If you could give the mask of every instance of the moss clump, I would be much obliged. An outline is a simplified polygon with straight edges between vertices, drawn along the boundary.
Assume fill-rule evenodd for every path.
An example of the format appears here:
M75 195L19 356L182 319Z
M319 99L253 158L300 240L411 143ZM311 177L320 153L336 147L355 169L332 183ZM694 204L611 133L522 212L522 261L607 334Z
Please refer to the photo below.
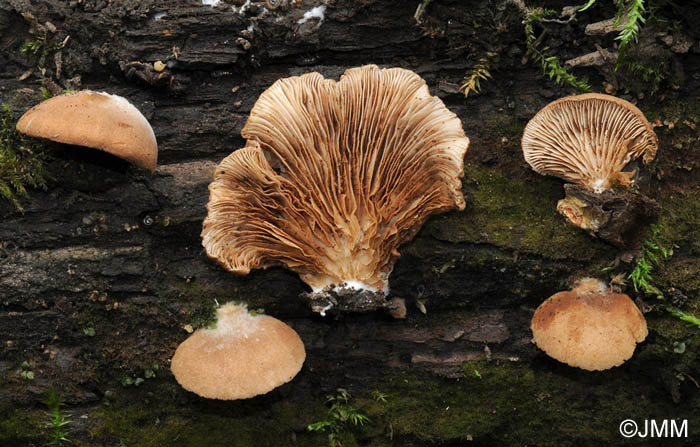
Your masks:
M664 390L649 387L648 379L625 367L602 372L590 373L551 363L546 368L510 362L497 362L475 361L464 364L465 377L459 380L449 380L413 373L398 374L379 386L387 396L383 417L387 424L391 424L395 439L403 440L403 445L459 445L472 440L482 445L535 445L543 447L569 445L618 445L622 441L618 429L620 422L629 418L639 421L649 419L651 415L691 419L700 416L697 405L700 401L697 395L689 396L680 409ZM655 440L635 439L635 445L654 445ZM379 416L368 411L370 418Z
M673 249L673 255L663 260L652 273L655 283L663 290L672 287L679 289L687 296L700 297L700 263L697 259L700 254L700 201L697 197L676 194L659 200L663 207L659 223L659 243L668 249Z
M14 205L17 210L24 211L17 196L28 197L27 187L46 189L50 175L44 166L47 156L44 146L40 143L19 133L15 128L16 122L8 105L2 105L0 112L0 196Z
M525 125L518 117L512 114L498 113L499 114L494 114L488 117L484 120L484 127L499 138L503 137L514 138L520 138L523 133Z
M8 404L2 404L0 407L0 446L42 445L42 443L45 439L43 432L43 424L46 416L44 412L35 410L29 410L25 408L13 408ZM3 396L0 396L1 401Z
M528 183L518 179L512 179L480 167L468 164L465 168L463 186L468 208L462 213L449 213L432 219L426 226L427 231L436 238L452 242L488 243L499 247L556 259L563 259L575 255L578 260L590 259L598 252L611 252L611 248L570 225L556 211L556 202L564 196L561 183L544 178Z
M675 244L683 251L690 251L693 256L700 256L700 224L700 198L696 195L689 195L675 194L658 200L662 206L662 214L659 221L660 235L660 240L666 247L670 247Z
M238 447L291 445L296 430L299 438L295 446L323 446L326 441L322 434L304 434L305 425L314 420L312 413L323 414L323 401L309 401L299 406L287 400L266 396L238 401L225 401L201 399L182 389L171 379L167 382L159 378L144 389L145 384L138 390L130 388L121 390L109 405L104 405L90 416L89 445L120 445L150 447L176 445L180 447Z

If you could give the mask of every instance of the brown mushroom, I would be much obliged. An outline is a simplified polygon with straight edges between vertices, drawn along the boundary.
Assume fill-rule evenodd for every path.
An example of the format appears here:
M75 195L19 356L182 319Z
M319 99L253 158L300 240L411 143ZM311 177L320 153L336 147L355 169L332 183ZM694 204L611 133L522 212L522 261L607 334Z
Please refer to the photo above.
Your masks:
M532 318L531 327L535 344L551 357L566 364L588 370L604 370L620 365L632 356L637 343L643 342L648 333L645 319L635 304L627 295L611 291L603 282L590 278L585 278L572 290L555 294L540 305Z
M266 393L294 378L301 368L305 359L305 351L303 343L296 332L281 321L267 315L253 315L248 312L245 306L232 303L228 303L218 308L216 329L200 329L179 345L171 362L171 369L178 383L184 388L206 398L226 400L243 399Z
M551 103L538 112L526 126L522 140L522 148L525 159L536 172L543 175L553 175L583 186L599 194L615 185L630 187L634 172L622 172L623 168L631 161L641 156L645 164L654 159L658 144L657 136L640 110L629 102L613 96L593 93L562 98Z
M21 117L16 126L18 131L35 137L39 137L62 143L96 148L126 160L141 168L152 171L156 169L157 153L157 143L153 130L144 116L130 103L123 97L106 93L85 90L55 96L34 106Z
M364 290L384 297L388 292L388 277L399 254L397 248L404 242L411 239L430 215L465 206L460 179L463 174L463 158L469 142L462 129L461 122L438 98L431 96L424 81L413 72L401 68L383 69L370 65L347 70L338 82L325 79L317 72L278 80L259 97L242 132L247 144L224 159L216 169L202 235L206 253L232 272L246 275L250 269L281 265L295 271L317 293L334 289Z

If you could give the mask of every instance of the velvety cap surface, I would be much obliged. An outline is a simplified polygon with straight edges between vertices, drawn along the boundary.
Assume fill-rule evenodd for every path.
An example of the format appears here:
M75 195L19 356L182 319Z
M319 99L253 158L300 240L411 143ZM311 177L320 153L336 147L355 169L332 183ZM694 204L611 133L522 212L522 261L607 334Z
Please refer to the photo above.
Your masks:
M199 329L178 347L172 360L171 369L177 380L184 388L206 398L229 400L249 398L260 394L264 394L289 381L299 372L305 359L305 351L303 343L297 333L290 327L281 321L267 315L250 315L244 306L228 303L220 308L217 314L218 320L216 329Z
M645 319L633 301L625 294L612 293L602 283L598 286L588 283L572 290L555 294L540 305L533 316L531 327L535 343L551 357L567 364L587 370L603 370L618 366L631 357L637 344L645 339L648 333Z

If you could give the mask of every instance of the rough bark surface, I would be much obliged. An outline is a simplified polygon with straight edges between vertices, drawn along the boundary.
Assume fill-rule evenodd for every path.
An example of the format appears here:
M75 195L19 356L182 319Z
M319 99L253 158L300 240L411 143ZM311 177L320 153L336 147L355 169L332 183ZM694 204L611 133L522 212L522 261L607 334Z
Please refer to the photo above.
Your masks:
M54 435L44 402L47 391L56 390L65 402L61 411L72 416L68 436L77 446L328 445L328 433L307 432L306 425L329 418L326 396L343 387L353 396L348 403L372 418L363 427L341 420L333 433L345 445L547 445L623 444L618 428L623 419L688 419L691 438L700 427L699 327L690 327L663 310L669 303L697 316L700 299L700 136L695 126L700 112L700 43L692 22L700 13L693 5L666 7L686 35L657 35L656 46L667 53L674 76L655 94L637 95L639 108L661 124L658 160L640 172L639 188L661 206L659 240L673 255L655 265L653 282L665 295L665 302L618 283L645 309L651 335L626 365L603 373L587 373L556 363L530 343L529 320L540 302L584 276L623 280L635 266L625 260L610 274L602 269L618 262L616 249L568 225L556 212L556 202L564 196L562 181L533 174L522 158L519 139L525 124L545 103L573 92L550 82L526 56L519 2L434 0L417 23L414 17L419 1L331 0L221 2L213 7L194 0L0 0L0 100L19 115L41 99L40 85L55 95L65 88L88 88L126 96L150 120L159 143L159 169L151 175L97 151L49 143L53 158L48 167L54 178L47 191L32 190L21 214L9 203L0 202L0 446L46 445ZM277 268L234 277L205 256L199 238L214 166L244 142L239 134L258 95L278 78L313 71L337 78L346 68L369 63L410 68L425 78L429 86L461 120L471 143L465 162L463 189L468 209L431 218L413 241L400 248L401 256L390 278L391 296L406 299L408 318L398 321L381 312L320 317L298 296L308 290L294 273ZM206 401L178 387L167 365L177 345L188 336L184 326L202 327L211 317L216 302L243 301L293 325L307 345L307 361L297 379L268 395L241 402ZM563 61L614 43L614 37L585 37L585 26L614 15L611 5L602 5L566 24L553 24L547 35ZM488 53L498 54L481 94L465 96L458 91L466 72ZM586 72L597 90L615 74L603 70ZM45 42L37 54L19 52L26 40ZM303 19L315 7L325 7L322 18ZM674 52L674 45L690 41L684 52ZM560 10L566 3L550 1L547 6ZM155 61L166 63L162 72L152 68Z

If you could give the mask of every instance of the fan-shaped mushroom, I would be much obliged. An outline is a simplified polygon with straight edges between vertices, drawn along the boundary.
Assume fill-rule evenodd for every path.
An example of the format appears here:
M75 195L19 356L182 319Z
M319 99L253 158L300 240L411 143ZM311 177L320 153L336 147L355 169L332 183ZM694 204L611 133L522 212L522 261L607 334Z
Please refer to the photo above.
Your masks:
M355 307L364 309L383 306L388 289L388 277L399 254L397 248L404 242L411 239L430 215L466 206L460 190L464 156L469 142L463 131L460 120L437 98L430 95L425 82L413 72L401 68L383 69L371 65L347 70L338 82L324 79L318 72L279 80L259 97L242 132L247 144L224 159L216 170L202 232L203 244L208 254L229 270L246 275L250 269L281 265L297 272L314 291L328 297L332 290L366 291ZM320 312L344 299L336 294L334 299L315 307Z
M551 357L564 363L587 370L604 370L620 365L632 356L637 343L643 342L648 333L645 319L635 304L627 295L613 292L603 283L590 277L580 281L573 290L555 294L540 305L532 318L531 327L534 342Z
M296 332L281 321L267 315L253 315L248 312L245 306L232 303L228 303L218 308L216 329L200 329L179 345L171 362L171 370L182 387L203 397L227 400L243 399L266 393L279 386L290 381L300 370L305 359L305 351L303 343Z
M554 175L598 193L609 189L614 185L631 186L633 172L622 172L626 164L641 156L645 164L654 159L658 144L656 134L640 110L629 102L613 96L593 93L562 98L549 104L537 113L526 126L522 140L522 147L525 159L535 171L543 175Z
M18 131L35 137L39 137L62 143L84 146L99 149L126 160L141 168L154 171L156 167L157 155L157 143L153 130L144 116L130 103L123 97L106 93L85 90L55 96L36 105L26 112L17 123L16 127Z

